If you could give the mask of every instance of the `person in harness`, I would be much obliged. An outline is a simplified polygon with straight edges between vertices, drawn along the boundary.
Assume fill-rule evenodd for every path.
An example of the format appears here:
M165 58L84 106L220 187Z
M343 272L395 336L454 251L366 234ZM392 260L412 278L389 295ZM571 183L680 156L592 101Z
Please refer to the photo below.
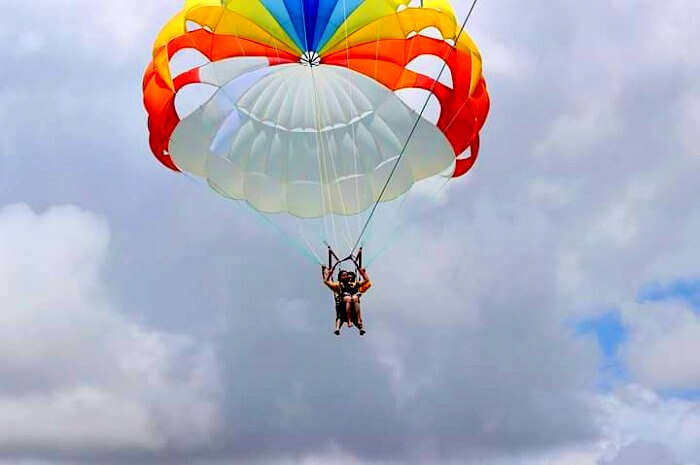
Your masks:
M372 285L371 281L366 270L352 257L361 278L359 281L355 272L343 270L338 271L338 281L332 281L333 275L334 267L322 266L322 273L324 284L334 292L336 308L336 320L334 334L339 335L343 323L347 323L348 328L355 326L359 329L361 335L365 335L366 331L363 323L360 300L361 295L367 292Z

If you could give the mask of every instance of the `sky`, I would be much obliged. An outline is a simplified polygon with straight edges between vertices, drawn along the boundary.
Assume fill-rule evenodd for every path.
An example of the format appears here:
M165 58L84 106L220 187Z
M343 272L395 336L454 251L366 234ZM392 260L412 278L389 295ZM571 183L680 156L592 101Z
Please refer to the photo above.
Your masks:
M700 465L700 215L698 182L700 132L700 31L696 26L700 5L691 0L582 2L479 1L468 30L481 49L493 107L482 136L482 157L468 177L452 182L431 213L405 223L394 245L369 269L375 285L363 302L368 334L365 338L332 336L333 305L316 269L238 207L159 165L149 152L140 83L158 29L181 6L179 1L4 1L0 81L0 465L125 464L232 464ZM454 4L463 15L470 5L460 0Z

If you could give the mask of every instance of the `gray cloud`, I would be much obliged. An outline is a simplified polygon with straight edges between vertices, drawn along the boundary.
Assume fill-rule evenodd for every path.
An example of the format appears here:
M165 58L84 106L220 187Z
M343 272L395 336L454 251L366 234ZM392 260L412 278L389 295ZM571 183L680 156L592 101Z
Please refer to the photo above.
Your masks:
M2 308L0 366L3 374L0 389L0 452L11 455L84 455L106 450L158 451L170 443L186 449L205 443L219 421L216 409L218 368L211 349L188 336L150 330L116 312L106 292L101 272L110 235L103 221L74 207L57 207L39 216L25 206L17 205L0 210L0 274L5 285L0 301Z

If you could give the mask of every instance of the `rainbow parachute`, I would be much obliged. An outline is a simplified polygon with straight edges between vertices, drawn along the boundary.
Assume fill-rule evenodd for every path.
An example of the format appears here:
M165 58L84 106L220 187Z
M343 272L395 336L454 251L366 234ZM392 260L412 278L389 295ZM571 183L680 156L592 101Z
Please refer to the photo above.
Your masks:
M479 150L479 133L488 114L489 103L479 50L458 23L448 0L424 0L419 8L410 0L187 0L183 9L167 23L156 40L152 60L144 76L144 100L149 117L150 143L153 153L166 167L202 178L221 195L246 202L258 212L286 214L299 218L319 218L331 215L350 216L364 213L378 201L389 202L408 192L416 182L447 172L452 177L462 176L474 166ZM179 117L174 101L179 91L190 84L207 84L216 90L211 97L188 116ZM436 97L440 107L439 118L431 123L400 98L400 89L426 89ZM172 77L170 61L180 50L193 49L204 55L209 62ZM448 83L408 66L423 55L436 56L447 64Z

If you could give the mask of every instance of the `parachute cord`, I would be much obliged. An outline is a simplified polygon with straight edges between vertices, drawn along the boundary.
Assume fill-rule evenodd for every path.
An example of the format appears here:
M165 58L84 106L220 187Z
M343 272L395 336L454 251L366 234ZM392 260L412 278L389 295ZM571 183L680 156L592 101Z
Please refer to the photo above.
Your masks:
M331 153L329 149L328 155L329 161L329 165L333 172L333 178L335 183L339 202L343 212L338 220L345 224L340 227L340 234L347 248L351 247L353 241L349 215L347 214L348 210L340 183L338 182L339 178L335 155L339 153ZM353 136L353 158L355 169L355 174L357 174L357 155L358 157L357 142L354 123L350 126ZM346 56L348 60L348 67L349 69L348 35L347 22L345 22L345 28ZM349 90L348 94L351 101L353 101L354 87L348 79L347 86ZM355 178L355 197L356 203L359 198L359 191L357 178ZM343 0L343 7L344 15L347 19L347 7L346 0ZM340 237L335 237L333 242L337 244L340 241ZM318 116L320 125L320 108L317 107ZM359 223L356 219L357 227L357 231L359 231ZM332 210L331 215L336 214Z
M316 252L308 245L308 241L304 238L308 246L304 246L300 241L296 240L284 232L281 227L274 222L265 215L249 205L245 200L236 199L223 192L213 189L219 193L218 199L226 201L227 205L233 203L236 207L257 218L260 222L271 226L274 231L295 250L311 262L322 264L323 262ZM185 172L179 174L190 183L199 187L201 187L206 184L203 180Z
M285 233L283 229L264 214L252 208L247 208L240 203L245 201L238 201L237 204L244 210L250 212L263 223L272 227L274 231L276 231L282 239L286 241L291 247L311 262L315 263L322 264L323 262L319 255L308 245L308 241L304 238L306 244L304 244L290 236L289 234Z
M319 186L321 193L321 204L324 214L327 208L326 202L332 206L332 199L329 191L326 199L326 190L324 187L324 180L328 178L327 168L324 163L324 158L323 154L324 148L323 139L320 133L320 125L317 107L318 105L316 100L317 88L313 67L309 64L312 81L312 86L314 90L312 97L314 112L314 121L316 125L315 140L316 138L316 153L318 162L319 176ZM329 239L329 234L336 235L336 226L332 214L329 219L330 227L329 227L324 215L321 234L325 241ZM301 2L303 31L304 35L303 40L305 52L309 52L308 35L304 2Z
M325 196L323 193L323 174L321 161L322 157L321 153L322 147L317 133L315 134L316 144L316 154L318 162L319 174L319 186L321 190L321 198L322 208L325 212ZM301 45L303 49L301 52L305 54L309 52L308 40L307 39L308 33L307 29L305 7L304 2L300 3L302 15L303 37L301 37L302 44ZM312 79L312 85L314 88L313 99L315 95L315 82L313 72L310 61L308 61ZM323 236L328 234L327 229L328 231L325 221L322 221L322 230L321 235ZM303 228L300 224L299 231L303 231ZM302 233L304 240L306 240L304 234Z
M405 222L400 217L405 209L405 205L412 192L408 192L402 199L397 211L396 216L397 220L396 223L387 236L392 237L400 233L402 227L405 226ZM366 261L368 265L370 265L390 250L396 245L397 241L392 241L385 244L381 249L373 251L373 252ZM447 178L435 191L430 193L433 198L438 199L441 194L452 180L452 178ZM372 233L372 227L370 226L366 235L371 241Z
M357 177L354 178L355 192L355 205L359 206L361 202L359 184L359 175L360 171L359 164L360 156L357 141L357 131L356 124L359 125L359 121L351 125L353 140L353 151L354 173ZM350 64L349 43L349 38L348 21L343 21L345 40L345 51L347 66L348 69L352 69ZM354 229L350 233L350 227L348 227L348 237L347 244L349 247L352 243L352 233L359 232L362 224L361 215L354 215ZM348 79L349 96L354 101L355 88ZM348 18L347 0L343 0L343 14L345 18Z
M443 74L447 66L447 61L452 53L457 47L460 39L477 4L478 0L473 0L472 4L455 40L454 48L450 48L448 53L444 58L442 67L437 77L433 82L428 96L423 106L395 163L365 223L350 254L354 254L360 245L364 236L379 205L388 188L389 184L397 169L419 124L432 96L434 96L435 88Z
M336 227L333 215L325 215L327 210L332 211L332 199L331 194L326 187L326 181L329 177L326 163L327 157L324 157L324 146L322 136L320 133L320 123L318 119L318 114L316 98L317 94L317 87L313 67L310 71L312 79L312 86L314 90L312 97L314 116L314 123L317 129L314 133L314 137L316 141L316 154L318 163L319 177L319 185L321 196L321 205L324 214L322 221L323 230L322 234L324 240L330 240L335 242L336 231Z

